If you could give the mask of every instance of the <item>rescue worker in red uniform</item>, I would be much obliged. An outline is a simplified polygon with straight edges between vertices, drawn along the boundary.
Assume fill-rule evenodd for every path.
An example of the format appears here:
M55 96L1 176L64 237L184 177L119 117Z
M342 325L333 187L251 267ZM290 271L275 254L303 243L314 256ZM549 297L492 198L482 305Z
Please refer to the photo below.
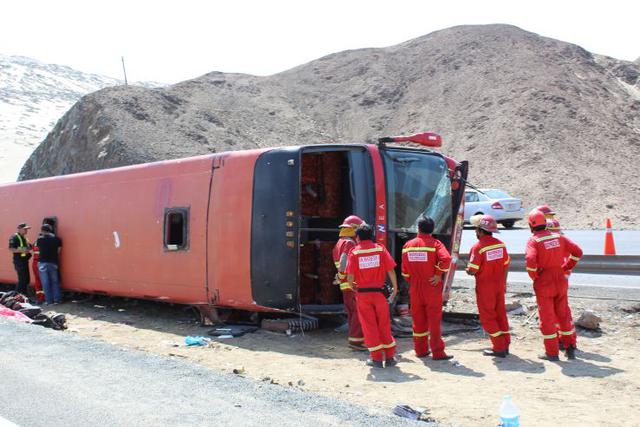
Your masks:
M476 224L476 235L478 242L471 248L469 261L466 270L467 274L474 276L476 281L476 296L480 321L484 330L489 334L493 349L484 351L484 355L505 358L509 351L510 340L509 325L505 305L506 280L510 261L510 257L503 242L492 235L498 232L496 219L490 215L481 215Z
M336 277L342 293L345 310L347 314L348 330L348 346L355 350L367 350L364 341L364 337L358 315L355 290L350 287L347 280L346 267L349 253L356 245L355 238L356 228L364 222L362 219L355 215L351 215L346 218L340 226L339 238L332 252L334 263L338 271Z
M568 276L579 260L583 253L580 247L563 235L546 230L547 224L544 214L534 209L529 215L529 224L533 234L527 243L525 254L526 268L529 275L532 279L537 302L540 321L540 329L544 339L545 354L540 356L541 359L555 361L559 360L559 341L563 344L567 359L575 359L576 341L576 335L568 303Z
M384 293L385 275L388 275L393 287L392 293L389 299L393 300L397 292L397 278L394 270L396 263L384 246L373 242L373 230L371 226L363 223L356 231L356 238L357 244L349 254L346 271L349 286L354 288L354 282L357 283L357 309L364 336L365 344L370 353L370 359L365 363L369 366L382 368L384 360L386 367L395 366L398 360L394 357L396 346L391 330L389 303Z
M410 284L409 290L413 332L414 349L417 357L426 357L432 353L432 360L447 360L453 357L445 353L445 344L441 336L441 327L443 296L443 286L442 275L449 270L451 257L444 245L438 240L431 236L435 227L433 219L422 216L418 222L418 236L405 244L402 251L402 275Z
M39 255L39 248L35 245L33 248L33 253L32 270L34 277L34 287L36 298L37 303L43 303L45 300L45 296L40 278L40 274L38 269Z

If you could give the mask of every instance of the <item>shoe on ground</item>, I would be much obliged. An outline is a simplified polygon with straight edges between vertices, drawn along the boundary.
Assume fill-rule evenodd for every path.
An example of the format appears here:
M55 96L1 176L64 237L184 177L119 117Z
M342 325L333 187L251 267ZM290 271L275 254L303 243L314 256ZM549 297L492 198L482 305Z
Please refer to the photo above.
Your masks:
M398 358L394 356L394 357L391 358L386 360L385 363L385 367L391 367L396 366L398 362Z
M569 346L565 351L565 356L570 360L574 360L576 359L575 350L576 352L576 347L574 346Z
M507 347L505 351L508 356L510 353L509 347Z
M507 351L495 351L491 349L487 349L483 351L483 355L486 356L494 357L505 358L507 355Z
M376 368L383 368L383 362L381 361L375 361L371 359L368 359L366 362L366 366L368 366Z
M364 344L358 343L349 343L348 345L352 350L359 351L366 351L368 350L366 346Z
M432 359L435 360L449 360L453 358L455 356L445 354L437 357L434 356Z
M424 358L428 357L431 353L431 351L427 351L426 353L420 354L416 354L416 357L420 358Z
M553 361L559 361L559 356L555 355L556 356L547 355L546 353L538 356L538 358L542 360Z

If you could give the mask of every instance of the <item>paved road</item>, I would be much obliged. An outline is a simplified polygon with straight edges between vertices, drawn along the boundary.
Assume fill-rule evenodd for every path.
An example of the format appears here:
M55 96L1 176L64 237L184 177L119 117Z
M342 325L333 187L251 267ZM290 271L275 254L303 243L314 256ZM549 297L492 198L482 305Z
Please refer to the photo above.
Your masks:
M581 246L585 254L596 255L603 255L605 230L564 230L565 234ZM614 230L614 240L616 248L617 255L640 255L640 230ZM531 235L529 229L519 229L505 230L501 228L499 234L495 236L506 243L508 249L513 253L524 253L526 242ZM473 228L466 227L463 233L461 247L461 253L468 253L472 245L477 241Z
M369 426L373 425L400 426L418 424L398 417L372 414L362 407L281 386L254 381L233 375L222 374L184 361L119 348L97 340L0 319L0 355L2 399L0 406L0 426L4 425L3 418L20 426L138 426L219 426L224 425L253 426Z

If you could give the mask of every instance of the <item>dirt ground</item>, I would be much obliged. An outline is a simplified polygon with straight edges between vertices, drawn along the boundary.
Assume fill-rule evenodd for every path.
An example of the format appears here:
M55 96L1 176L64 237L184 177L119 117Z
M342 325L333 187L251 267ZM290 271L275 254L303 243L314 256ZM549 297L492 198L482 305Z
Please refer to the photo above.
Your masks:
M496 426L501 398L509 393L520 409L522 426L544 426L559 423L566 425L636 425L640 419L640 370L638 366L640 351L640 313L626 313L620 309L634 304L629 302L575 299L571 301L575 318L586 307L596 311L603 319L601 334L579 329L578 360L568 361L563 357L556 363L538 360L536 356L542 352L542 339L538 330L534 299L528 294L507 297L508 302L518 299L529 313L510 317L513 333L512 354L505 359L493 359L482 355L482 350L488 346L489 340L480 330L451 333L445 337L447 351L456 357L450 361L424 361L413 356L411 338L397 338L401 360L397 367L381 370L364 366L365 354L347 349L345 335L331 327L292 336L262 330L237 338L216 340L207 347L186 347L183 338L188 335L205 335L211 327L201 327L183 307L149 302L99 297L67 303L57 307L57 311L68 313L69 333L93 337L121 346L173 357L180 357L213 369L348 400L388 414L396 403L426 407L437 421L447 424L470 426ZM456 311L474 311L474 297L470 289L457 290L452 305ZM460 329L460 325L445 324L445 329Z

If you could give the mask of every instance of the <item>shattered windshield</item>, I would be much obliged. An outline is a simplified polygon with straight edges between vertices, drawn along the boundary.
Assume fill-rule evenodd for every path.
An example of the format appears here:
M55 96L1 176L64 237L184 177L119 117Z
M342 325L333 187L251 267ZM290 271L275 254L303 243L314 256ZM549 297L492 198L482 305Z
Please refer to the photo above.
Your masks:
M434 234L451 234L451 186L447 171L447 166L445 160L439 156L399 150L383 150L387 187L389 227L391 231L417 232L417 220L423 214L432 218L435 223Z

